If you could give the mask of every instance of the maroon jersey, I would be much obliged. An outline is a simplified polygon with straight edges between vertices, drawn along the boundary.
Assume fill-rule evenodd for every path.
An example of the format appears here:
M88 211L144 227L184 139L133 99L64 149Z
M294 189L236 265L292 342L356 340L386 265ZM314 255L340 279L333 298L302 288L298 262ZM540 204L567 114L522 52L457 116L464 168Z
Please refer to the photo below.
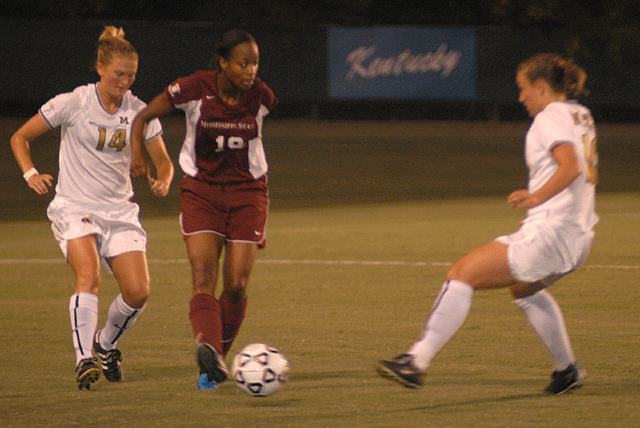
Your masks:
M219 97L217 87L217 78L219 71L208 70L197 72L189 76L180 78L168 86L165 91L171 103L177 108L184 110L186 115L186 134L179 158L180 165L185 174L213 183L224 183L254 180L264 176L268 169L262 141L263 120L279 102L269 87L257 77L250 90L244 92L238 104L233 107Z

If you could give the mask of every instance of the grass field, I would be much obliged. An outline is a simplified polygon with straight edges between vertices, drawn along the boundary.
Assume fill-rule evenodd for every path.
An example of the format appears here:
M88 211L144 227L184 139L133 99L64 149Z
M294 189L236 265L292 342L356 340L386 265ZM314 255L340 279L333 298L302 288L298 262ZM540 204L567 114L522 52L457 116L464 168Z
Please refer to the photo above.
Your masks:
M148 233L152 294L147 310L120 343L127 382L120 384L99 383L90 391L77 391L67 306L73 283L71 271L63 261L44 217L45 202L27 194L4 155L2 209L0 227L0 368L0 427L247 427L636 427L640 418L640 333L638 276L640 264L640 196L637 165L638 126L604 129L611 151L601 152L603 189L598 201L599 223L592 253L585 266L550 288L563 309L576 354L590 375L585 387L567 396L551 397L542 394L552 369L549 356L505 290L477 292L468 321L434 361L422 389L409 390L376 376L374 362L402 351L417 337L450 263L472 248L518 227L522 213L508 209L505 195L525 182L519 142L527 125L509 123L483 130L483 124L320 124L293 122L270 128L272 209L269 221L267 248L261 252L251 277L247 318L231 354L248 342L265 341L279 347L291 362L291 379L282 390L267 398L251 398L228 381L215 391L197 391L192 337L187 317L190 273L176 219L175 189L164 203L149 199L141 187L142 221ZM103 323L107 307L117 292L113 278L105 275L99 323ZM49 160L55 151L42 150L35 155ZM168 142L181 131L167 129ZM427 143L417 144L419 134Z

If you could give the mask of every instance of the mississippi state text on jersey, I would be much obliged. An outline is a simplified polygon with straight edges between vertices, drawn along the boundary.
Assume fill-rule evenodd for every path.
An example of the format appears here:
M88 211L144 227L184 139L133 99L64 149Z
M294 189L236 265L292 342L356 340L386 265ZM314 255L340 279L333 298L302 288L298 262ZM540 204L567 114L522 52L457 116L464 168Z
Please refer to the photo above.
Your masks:
M255 180L265 175L268 169L262 141L263 120L279 102L269 87L257 77L251 89L243 93L238 105L231 106L219 97L217 87L217 78L219 71L207 70L197 72L190 76L179 78L166 88L165 93L176 108L184 110L186 114L186 134L179 158L180 166L186 174L210 182L223 183Z

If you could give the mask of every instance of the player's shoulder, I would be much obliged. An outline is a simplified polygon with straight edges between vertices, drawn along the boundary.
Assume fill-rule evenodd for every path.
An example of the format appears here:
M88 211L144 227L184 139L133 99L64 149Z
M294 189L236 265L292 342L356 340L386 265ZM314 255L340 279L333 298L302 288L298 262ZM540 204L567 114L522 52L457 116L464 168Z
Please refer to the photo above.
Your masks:
M137 111L141 110L146 107L147 103L142 100L132 93L131 90L127 90L124 97L125 102L130 106L130 108L137 112Z
M204 82L208 84L215 82L218 71L216 70L198 70L187 76L182 77L181 80L189 80L201 82Z
M39 111L47 121L62 123L66 121L70 121L74 117L79 115L88 108L89 102L91 96L96 97L96 93L95 84L89 84L76 87L71 92L60 93L46 102ZM51 122L51 127L55 126Z
M202 79L211 79L215 77L219 72L219 70L211 69L201 69L196 71L192 74L192 75Z
M257 76L254 82L253 91L257 92L263 103L269 110L273 109L278 104L278 100L271 88L258 77Z
M574 100L569 100L571 101L566 101L562 103L569 114L573 116L577 114L581 116L587 115L591 116L591 112L589 108L585 106Z
M565 114L568 112L566 104L562 102L553 102L549 104L548 103L547 107L540 112L541 117L551 118L559 114Z
M89 83L87 84L78 86L71 91L70 90L69 94L80 95L84 95L97 92L97 87L96 83Z
M265 92L273 94L273 92L269 86L261 79L258 77L256 77L254 83L254 89L256 89L262 92Z
M551 102L541 113L543 117L550 118L561 116L571 116L577 112L582 113L590 113L590 110L585 106L581 104L574 100L570 100L566 101Z
M186 96L189 98L193 97L197 98L201 95L202 91L210 91L216 84L217 71L213 70L198 70L191 74L180 77L171 83L165 90L170 99L182 98Z
M553 124L566 122L571 120L571 107L569 103L565 102L553 102L548 105L540 112L536 116L533 123L542 124Z
M95 92L95 84L89 84L85 85L82 85L75 88L72 91L58 94L52 99L59 102L66 101L72 101L76 102L84 100L93 92Z

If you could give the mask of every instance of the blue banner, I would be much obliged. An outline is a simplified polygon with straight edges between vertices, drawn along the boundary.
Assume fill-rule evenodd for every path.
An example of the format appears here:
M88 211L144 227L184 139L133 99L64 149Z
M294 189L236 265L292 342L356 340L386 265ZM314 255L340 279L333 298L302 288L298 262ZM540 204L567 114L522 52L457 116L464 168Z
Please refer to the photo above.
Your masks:
M471 99L476 97L475 33L474 29L448 29L403 27L341 28L331 27L329 31L329 97L334 98L360 99L365 98L412 99L422 98L455 99Z

